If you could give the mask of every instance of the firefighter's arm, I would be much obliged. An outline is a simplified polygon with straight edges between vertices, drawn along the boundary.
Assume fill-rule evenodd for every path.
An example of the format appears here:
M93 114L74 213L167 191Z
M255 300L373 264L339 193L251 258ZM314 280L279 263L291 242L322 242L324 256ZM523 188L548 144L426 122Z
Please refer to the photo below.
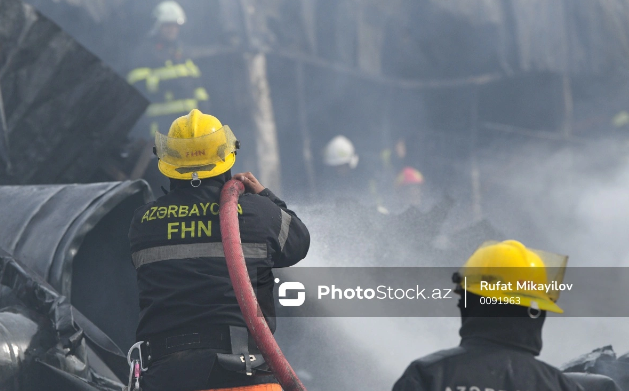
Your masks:
M406 370L400 379L393 385L392 391L419 391L426 390L424 381L422 378L420 371L418 371L413 362Z
M309 249L310 239L309 231L303 223L294 212L288 209L286 203L273 194L270 190L261 185L251 172L234 174L234 179L240 180L244 184L246 192L255 194L267 198L279 208L280 216L280 223L279 232L271 239L276 250L274 258L274 267L286 267L294 265L305 257Z
M263 189L258 195L268 198L280 209L281 219L280 229L277 236L276 247L279 250L274 258L274 267L287 267L295 264L306 257L310 243L310 237L308 229L292 210L288 209L286 203L273 194L269 189Z

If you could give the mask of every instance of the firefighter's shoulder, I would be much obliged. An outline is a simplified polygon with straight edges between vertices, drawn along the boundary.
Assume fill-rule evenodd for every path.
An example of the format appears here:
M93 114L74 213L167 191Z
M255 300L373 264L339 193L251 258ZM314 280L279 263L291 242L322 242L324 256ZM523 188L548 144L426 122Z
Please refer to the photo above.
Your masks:
M149 212L150 212L151 208L156 206L157 200L153 200L140 206L134 210L133 218L132 222L139 223L141 222L143 217Z
M254 214L263 215L267 212L271 211L275 212L279 208L269 197L262 195L257 194L245 193L239 197L239 203L244 213L249 215Z
M401 377L393 387L393 391L407 391L424 390L426 384L431 384L435 382L435 377L439 378L448 365L444 363L457 358L463 356L466 351L464 348L459 346L451 349L441 350L418 359L410 363Z
M584 379L576 378L572 376L565 376L567 375L557 368L540 360L536 358L537 359L533 359L538 363L537 367L537 371L542 374L544 378L551 379L556 379L556 383L560 386L562 390L580 390L579 385L582 385L580 380L586 380L585 383L590 384L587 380L590 379ZM594 379L593 382L599 384L600 379ZM607 388L602 388L600 389L604 390ZM584 387L586 389L590 389L585 387Z
M433 365L438 364L446 360L457 357L462 355L466 352L465 348L459 346L457 347L438 351L428 355L420 358L416 360L411 363L411 367L428 367Z

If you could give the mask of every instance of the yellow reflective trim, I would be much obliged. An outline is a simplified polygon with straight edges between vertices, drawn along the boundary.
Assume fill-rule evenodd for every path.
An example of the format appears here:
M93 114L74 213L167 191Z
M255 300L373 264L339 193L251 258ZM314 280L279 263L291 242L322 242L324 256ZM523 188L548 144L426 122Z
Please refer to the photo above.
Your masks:
M188 113L192 110L198 108L198 103L196 99L183 99L181 100L176 100L168 102L160 103L154 103L150 105L146 111L146 115L149 117L153 117L173 114L182 113Z
M185 63L173 65L171 61L166 61L166 66L161 68L157 68L153 70L153 74L161 80L165 80L183 77L192 77L197 78L201 76L201 73L199 69L194 63L193 61L189 59Z
M134 84L139 81L144 80L151 75L151 68L145 67L142 68L137 68L130 71L127 77L127 82L130 84Z
M127 76L127 80L130 84L134 84L142 80L146 80L146 87L149 92L154 93L158 91L160 81L187 77L198 78L202 75L198 67L193 61L189 59L184 63L173 65L172 61L166 61L165 66L163 67L153 69L146 67L133 69Z
M150 126L150 136L154 138L156 133L159 131L159 126L157 122L152 122Z
M201 87L196 89L195 89L194 93L195 99L197 99L199 101L205 101L209 100L209 95L206 90L205 88Z
M160 79L158 77L151 75L149 75L146 79L146 87L148 91L152 93L156 93L158 91Z

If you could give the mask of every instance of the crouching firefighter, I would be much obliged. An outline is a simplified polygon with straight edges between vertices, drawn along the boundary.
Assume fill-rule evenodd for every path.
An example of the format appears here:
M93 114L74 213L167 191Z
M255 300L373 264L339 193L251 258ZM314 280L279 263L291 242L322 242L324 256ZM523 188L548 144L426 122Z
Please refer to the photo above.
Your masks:
M440 351L413 361L393 387L393 391L420 391L497 390L513 391L518 390L581 390L580 386L553 367L536 359L542 348L542 329L547 311L559 313L564 312L555 303L559 295L558 291L548 292L529 289L534 284L547 284L557 280L557 287L563 278L567 257L527 248L519 242L511 240L502 242L487 242L475 251L460 271L453 276L457 291L461 296L459 303L462 321L460 330L461 342L457 348Z
M143 391L175 390L184 391L219 389L258 390L280 390L280 386L264 364L264 360L247 329L230 280L222 246L219 222L219 197L222 186L230 179L239 144L228 126L224 126L214 117L195 110L174 121L167 136L157 133L154 138L159 170L170 179L170 192L135 211L129 234L133 262L136 269L139 292L140 318L136 334L138 342L129 358L131 365L130 390L140 386ZM238 199L238 214L242 247L250 277L263 314L271 330L275 331L275 318L272 268L293 266L307 255L310 241L308 229L285 203L258 182L251 173L234 175L245 184L246 193Z

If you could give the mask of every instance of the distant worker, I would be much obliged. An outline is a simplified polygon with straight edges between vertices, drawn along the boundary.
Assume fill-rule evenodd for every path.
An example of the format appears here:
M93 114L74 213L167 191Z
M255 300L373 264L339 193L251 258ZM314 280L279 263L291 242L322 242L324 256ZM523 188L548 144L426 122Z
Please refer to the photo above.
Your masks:
M346 137L342 135L338 135L331 139L326 145L323 151L323 163L327 167L324 171L324 177L322 181L325 189L325 193L335 199L351 199L355 200L359 197L362 190L358 188L359 182L356 177L355 169L358 167L359 157L356 153L353 143Z
M379 164L376 170L372 174L369 180L369 188L372 198L376 202L378 211L385 214L398 211L400 206L405 207L409 205L405 201L405 197L401 196L395 192L390 190L392 178L396 178L397 171L402 167L404 167L403 162L406 156L406 146L404 138L399 138L393 148L387 147L380 151L379 158Z
M328 166L335 167L339 174L344 175L348 173L351 169L355 169L359 161L359 158L355 151L353 143L345 136L339 135L330 140L324 148L324 163Z
M561 282L567 258L557 255L529 249L519 242L509 240L484 245L475 251L460 271L452 277L456 284L456 292L462 296L459 301L462 323L459 333L462 339L459 347L434 353L412 363L393 387L393 391L524 390L581 390L580 386L568 378L557 369L536 359L542 348L542 329L547 311L559 313L564 312L555 304L559 291L546 292L518 287L518 282L527 281L547 284L552 280ZM494 283L498 281L503 285L494 290L487 289L487 283Z
M239 144L230 128L211 115L206 115L195 109L174 121L167 136L158 132L155 136L155 148L160 172L170 180L170 192L136 210L131 225L129 236L133 262L136 269L139 292L140 318L136 336L141 345L147 371L143 373L140 385L143 391L169 390L186 391L215 389L234 390L280 391L274 376L255 370L261 360L260 352L249 334L229 277L222 245L219 217L219 199L222 186L230 179ZM246 261L262 312L273 332L276 326L273 289L274 283L272 268L292 266L305 257L309 248L310 238L306 227L284 202L258 182L250 172L233 175L245 185L246 193L239 198L238 209L241 241ZM244 358L243 350L253 356L258 355L258 363ZM254 373L249 377L245 372L248 364Z
M153 12L154 24L148 38L135 53L131 61L134 68L128 73L127 81L144 94L151 103L144 115L131 132L131 137L135 139L152 140L156 132L166 133L171 125L173 116L186 114L193 109L209 111L209 94L205 88L200 69L189 56L179 39L180 28L187 22L186 13L176 1L163 1L157 5ZM155 167L146 161L143 167L135 169L136 173L148 180L156 192L162 183ZM148 170L145 176L143 168Z
M199 68L188 56L179 40L180 29L185 23L187 19L182 7L176 1L164 1L157 6L153 13L155 21L147 42L137 53L134 60L136 68L128 74L128 82L138 88L152 102L145 114L148 119L148 127L143 129L137 136L144 138L153 138L157 130L165 134L168 130L173 116L180 113L184 114L193 109L202 109L208 107L209 95L203 85Z
M407 156L407 150L405 138L399 138L393 147L388 147L383 149L380 153L380 158L382 165L383 171L387 171L391 170L396 171L404 166L404 162Z
M421 203L421 187L424 182L424 178L421 172L409 166L403 168L397 176L395 182L395 186L398 197L398 203L406 207L410 206L419 207Z

